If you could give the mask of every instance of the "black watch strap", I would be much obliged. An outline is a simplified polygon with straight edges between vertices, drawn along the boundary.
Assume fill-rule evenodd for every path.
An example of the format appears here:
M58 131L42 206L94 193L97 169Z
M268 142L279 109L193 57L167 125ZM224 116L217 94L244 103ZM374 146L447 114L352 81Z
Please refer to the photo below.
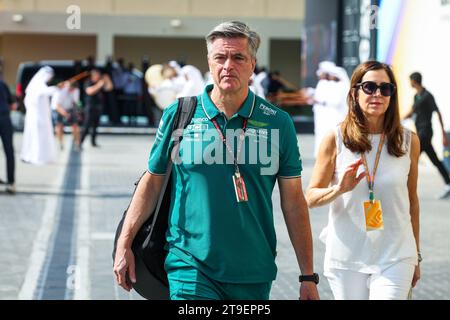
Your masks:
M300 275L299 278L299 282L309 281L310 282L315 282L313 283L318 284L319 282L319 275L316 273L311 274L313 275Z

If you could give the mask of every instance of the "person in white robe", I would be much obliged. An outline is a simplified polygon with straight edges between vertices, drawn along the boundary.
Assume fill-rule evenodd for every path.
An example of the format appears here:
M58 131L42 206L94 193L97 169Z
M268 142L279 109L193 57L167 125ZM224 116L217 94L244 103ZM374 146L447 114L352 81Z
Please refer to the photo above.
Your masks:
M20 157L23 161L29 163L37 165L42 165L55 162L57 157L55 140L53 130L50 102L50 98L57 89L47 84L54 77L54 72L51 67L45 66L38 71L31 80L26 89L24 103L26 111L22 147Z
M269 76L269 75L265 68L258 68L258 70L255 69L254 81L256 84L258 86L262 88L264 96L261 97L265 97L268 92Z
M177 94L181 92L187 81L185 75L182 70L182 68L179 63L173 60L171 60L167 65L163 65L163 77L170 80L171 84L170 84L177 93Z
M256 74L254 72L250 79L250 81L249 88L257 95L263 98L263 99L267 99L266 98L263 86L262 86L260 81L256 80L258 79Z
M201 73L199 69L191 65L187 65L182 67L180 72L184 76L186 80L183 87L179 93L177 94L177 98L184 97L192 96L196 96L202 93L204 89L205 84Z
M350 80L345 69L335 65L333 62L326 61L319 63L319 68L316 74L320 78L314 91L313 100L315 144L314 153L317 156L320 144L323 138L328 132L332 130L344 120L348 112L347 101L347 97L350 87Z
M347 100L347 96L350 88L350 80L346 71L343 67L336 66L331 69L329 74L331 82L331 86L328 105L330 112L334 115L331 117L331 123L329 124L330 130L334 129L336 126L344 120L348 112Z
M330 90L332 85L329 79L329 74L335 67L335 63L328 61L324 61L319 64L319 68L316 73L319 79L313 94L313 102L314 124L314 131L315 139L314 154L316 158L318 153L321 140L327 132L328 128L328 117L327 102L328 104Z

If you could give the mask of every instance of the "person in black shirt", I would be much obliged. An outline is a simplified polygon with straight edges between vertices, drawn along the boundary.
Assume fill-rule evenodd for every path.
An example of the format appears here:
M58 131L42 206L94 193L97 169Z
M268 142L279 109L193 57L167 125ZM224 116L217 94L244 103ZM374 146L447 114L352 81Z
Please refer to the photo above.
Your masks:
M2 141L6 159L7 175L6 192L11 194L15 194L15 161L13 143L13 128L12 123L10 117L10 110L13 109L14 105L10 91L6 84L0 79L0 136Z
M446 187L443 194L439 198L441 199L450 197L450 177L448 172L443 164L437 156L431 142L433 134L432 125L432 116L433 112L437 112L440 124L442 129L443 141L444 146L447 146L449 142L446 135L441 114L437 106L433 95L422 86L422 74L415 72L410 75L411 85L417 92L414 98L414 103L412 109L405 117L406 118L413 116L418 136L420 140L421 151L426 153L434 165L438 169L446 184Z
M103 100L103 89L106 85L105 81L102 77L101 72L97 69L91 69L91 76L86 86L85 93L86 93L85 100L85 114L84 125L81 137L81 146L89 131L89 129L92 128L91 137L91 144L93 147L97 147L96 139L97 133L97 128L99 124L100 118L102 112Z

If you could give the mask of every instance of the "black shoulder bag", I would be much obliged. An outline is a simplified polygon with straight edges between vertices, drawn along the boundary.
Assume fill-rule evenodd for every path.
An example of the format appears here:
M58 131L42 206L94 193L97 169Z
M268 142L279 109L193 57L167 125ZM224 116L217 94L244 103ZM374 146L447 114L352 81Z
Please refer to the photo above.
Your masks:
M154 211L138 231L131 247L135 257L136 283L131 283L127 274L127 279L132 285L136 292L147 299L156 300L165 300L169 299L169 292L167 275L164 268L164 264L167 253L165 247L166 243L166 232L168 228L168 221L171 193L171 186L170 181L173 162L169 157L166 173L156 207ZM172 155L175 151L178 155L179 144L182 138L182 131L190 123L196 108L197 100L195 96L193 97L179 98L178 106L173 125L172 133L175 139ZM112 256L114 262L117 244L129 206L129 204L118 226L116 231ZM132 198L136 192L137 186L145 172L136 183Z

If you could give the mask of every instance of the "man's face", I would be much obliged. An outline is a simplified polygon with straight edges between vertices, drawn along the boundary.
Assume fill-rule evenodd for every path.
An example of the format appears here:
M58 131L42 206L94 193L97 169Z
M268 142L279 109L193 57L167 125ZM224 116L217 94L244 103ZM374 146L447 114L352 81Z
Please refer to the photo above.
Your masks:
M248 46L248 40L244 38L216 38L212 44L212 47L208 57L209 68L215 85L222 91L228 93L234 93L248 89L249 80L254 70L256 64L256 60L250 54Z

